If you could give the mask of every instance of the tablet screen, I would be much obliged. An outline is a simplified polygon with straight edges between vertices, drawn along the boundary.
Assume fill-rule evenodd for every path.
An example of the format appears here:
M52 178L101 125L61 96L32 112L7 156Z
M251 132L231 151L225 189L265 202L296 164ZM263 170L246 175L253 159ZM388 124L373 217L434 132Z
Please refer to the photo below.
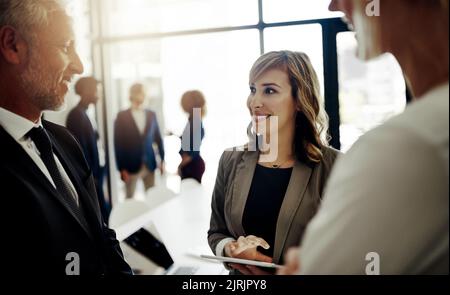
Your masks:
M166 269L168 269L174 262L166 248L164 244L161 242L148 231L146 229L142 228L124 240L124 242L149 259L158 265Z

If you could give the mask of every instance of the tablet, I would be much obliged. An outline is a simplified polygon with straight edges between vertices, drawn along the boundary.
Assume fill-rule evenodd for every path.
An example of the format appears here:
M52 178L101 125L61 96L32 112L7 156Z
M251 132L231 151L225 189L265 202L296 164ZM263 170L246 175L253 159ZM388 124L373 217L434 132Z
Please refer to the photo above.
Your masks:
M240 264L251 265L260 267L273 268L279 268L283 267L274 263L263 262L259 261L243 259L220 256L202 255L199 256L206 259L209 259L218 260L224 262Z

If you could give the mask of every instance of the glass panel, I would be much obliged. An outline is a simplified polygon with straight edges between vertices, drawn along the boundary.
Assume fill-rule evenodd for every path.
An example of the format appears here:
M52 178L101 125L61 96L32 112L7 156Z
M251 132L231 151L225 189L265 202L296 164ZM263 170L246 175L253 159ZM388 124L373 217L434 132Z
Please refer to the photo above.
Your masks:
M258 21L258 15L257 0L229 0L225 1L219 0L102 0L104 20L104 34L107 36L115 36L146 33L168 32L177 31L218 27L239 26L243 25L256 24Z
M321 84L322 98L324 93L323 59L322 34L322 27L318 24L314 24L312 25L305 25L281 27L269 28L265 30L265 50L266 52L278 50L284 50L301 51L305 53L309 56L314 67L318 75Z
M328 7L330 0L263 0L263 6L264 20L266 23L277 22L282 22L302 20L316 19L336 17L342 17L344 14L337 12L329 12Z
M404 110L406 103L406 90L404 78L400 67L395 59L390 55L386 55L374 61L364 63L356 58L357 43L353 32L338 33L337 39L340 93L339 92L341 125L340 127L342 151L348 150L355 141L364 133L382 123L392 116L400 113Z
M201 153L206 163L206 170L203 184L212 186L216 175L219 158L223 150L229 147L243 144L247 141L246 128L250 121L250 117L246 105L248 94L248 74L252 64L259 55L259 36L256 30L230 32L165 38L161 39L119 43L106 45L106 63L111 65L111 76L107 83L113 89L108 98L108 106L113 109L113 119L118 111L129 107L128 94L130 85L138 81L143 83L147 90L147 106L156 111L162 133L166 134L170 131L180 136L188 118L179 105L181 96L186 90L198 89L204 93L207 103L207 113L204 119L205 137L201 149ZM180 158L178 152L181 143L176 136L166 136L166 169L169 175L176 173Z
M90 15L89 6L88 0L70 0L68 6L68 10L74 21L73 27L75 32L76 40L77 51L83 63L84 69L83 75L91 75L92 73L91 33L90 26Z

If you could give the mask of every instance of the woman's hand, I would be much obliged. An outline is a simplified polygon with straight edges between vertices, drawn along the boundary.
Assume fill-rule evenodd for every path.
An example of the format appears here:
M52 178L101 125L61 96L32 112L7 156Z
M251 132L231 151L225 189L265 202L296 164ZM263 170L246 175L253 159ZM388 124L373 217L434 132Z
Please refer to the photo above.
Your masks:
M183 153L181 154L182 160L178 167L178 175L181 176L182 176L182 169L188 164L192 161L192 157L185 153Z
M237 241L230 242L226 244L224 250L226 256L236 258L252 260L265 262L272 263L272 258L263 254L257 250L258 245L259 246L265 249L269 249L270 246L264 239L252 235L245 237L239 237ZM258 267L247 265L230 263L229 265L233 268L239 270L242 274L251 275L262 275L271 274Z

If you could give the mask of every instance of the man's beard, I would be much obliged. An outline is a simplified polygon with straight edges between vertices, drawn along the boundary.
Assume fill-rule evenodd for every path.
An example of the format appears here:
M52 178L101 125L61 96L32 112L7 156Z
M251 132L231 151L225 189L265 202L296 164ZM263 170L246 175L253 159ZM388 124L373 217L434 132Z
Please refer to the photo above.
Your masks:
M53 111L59 110L64 104L64 95L58 95L57 91L58 87L57 82L51 82L54 81L58 81L47 68L45 63L39 60L43 60L36 54L36 49L30 52L30 60L27 68L21 76L23 87L32 104L42 111L48 110Z

